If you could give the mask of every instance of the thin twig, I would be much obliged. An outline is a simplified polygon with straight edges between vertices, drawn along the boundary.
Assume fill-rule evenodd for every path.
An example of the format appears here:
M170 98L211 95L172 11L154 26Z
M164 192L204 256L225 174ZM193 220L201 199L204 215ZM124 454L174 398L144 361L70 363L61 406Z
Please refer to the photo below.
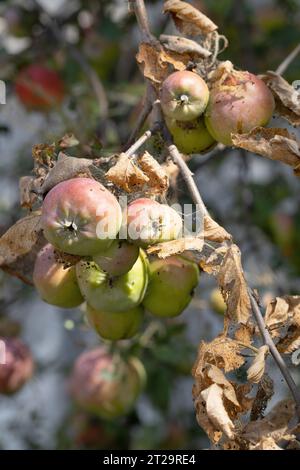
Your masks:
M145 142L159 130L159 126L157 125L155 126L153 126L153 128L146 131L125 153L128 156L132 156Z
M144 0L130 0L129 3L131 12L133 10L137 19L138 24L141 32L143 41L148 42L153 42L153 41L157 42L151 33L149 23L148 16L145 5Z
M276 347L271 337L269 332L266 327L264 320L257 302L252 292L249 289L249 294L253 313L259 328L261 334L265 343L269 348L272 355L276 363L287 383L288 387L289 387L297 406L297 414L300 419L300 393L286 365Z
M139 116L138 117L137 122L129 138L124 147L124 150L128 149L136 140L138 135L142 128L152 109L152 102L150 98L149 88L150 86L148 83L145 97L143 103L143 107L141 112Z
M277 74L282 75L287 69L300 52L300 44L298 44L295 48L282 62L277 68L276 71Z

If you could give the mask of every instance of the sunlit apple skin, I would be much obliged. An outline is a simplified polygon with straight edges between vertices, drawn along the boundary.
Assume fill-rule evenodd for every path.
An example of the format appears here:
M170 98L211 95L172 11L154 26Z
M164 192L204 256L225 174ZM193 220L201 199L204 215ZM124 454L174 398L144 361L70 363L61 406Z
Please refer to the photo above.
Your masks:
M131 244L124 240L114 240L110 247L106 250L93 256L93 259L100 268L107 273L112 276L119 276L127 273L133 266L137 259L139 255L139 248L135 245Z
M21 70L16 79L15 90L21 102L29 109L43 110L47 110L60 104L64 97L64 84L57 72L39 64L32 64Z
M71 254L83 256L91 256L100 252L108 248L116 237L121 226L122 220L122 213L121 208L116 198L101 183L89 178L75 178L58 183L46 196L42 208L42 224L45 238L53 245L61 251Z
M20 339L14 338L6 338L0 337L0 339L5 345L5 364L0 364L0 394L10 395L18 391L33 375L34 367L33 359L29 349Z
M151 262L149 266L149 282L146 294L144 299L143 304L148 311L154 315L161 317L174 317L180 314L188 305L192 298L193 292L199 281L199 270L196 263L187 260L178 256L171 256L165 259L157 259Z
M33 281L36 288L42 299L47 303L64 308L72 308L80 305L84 300L81 294L77 281L75 266L65 268L63 264L56 259L58 259L54 248L51 244L46 244L40 251L37 256L34 267L33 276Z
M174 209L168 206L147 198L140 198L135 200L128 205L125 217L127 224L127 234L129 239L135 244L139 246L146 247L161 242L172 240L178 238L182 233L182 218Z
M80 289L83 296L89 305L96 310L111 312L123 312L134 308L141 303L144 297L148 282L148 263L144 254L142 252L129 272L121 276L116 277L112 277L99 268L96 263L82 260L76 265L77 278Z
M196 73L189 71L179 71L173 73L163 82L160 95L162 109L165 116L181 121L189 121L195 119L203 113L207 105L209 97L209 90L207 85L203 79Z
M166 123L168 128L179 151L185 154L194 154L207 152L209 150L217 143L208 131L205 125L203 116L192 121L177 121L166 117Z
M70 383L70 391L76 403L85 410L100 417L108 420L112 420L130 412L134 405L144 386L146 375L145 369L140 361L135 357L129 358L126 362L119 357L112 356L103 348L100 347L84 353L79 356L75 363Z
M232 145L231 133L247 133L257 126L265 126L271 118L275 108L275 102L272 94L263 81L254 75L246 71L233 71L222 81L217 82L210 92L210 99L205 114L205 123L211 135L218 141L226 145Z
M143 319L143 314L144 312L142 307L138 306L130 310L122 312L106 312L93 309L91 306L87 305L86 310L86 316L89 324L99 335L101 337L108 340L113 341L132 338L134 336L138 333Z
M212 290L210 297L210 304L213 310L220 315L224 315L226 311L227 307L220 290L216 288Z

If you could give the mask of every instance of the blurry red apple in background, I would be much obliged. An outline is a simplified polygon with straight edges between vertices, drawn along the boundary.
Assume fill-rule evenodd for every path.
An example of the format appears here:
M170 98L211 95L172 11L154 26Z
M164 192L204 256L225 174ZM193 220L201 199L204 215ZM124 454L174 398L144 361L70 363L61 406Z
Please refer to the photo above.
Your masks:
M16 79L15 86L16 93L23 105L30 109L47 110L60 104L64 97L64 83L56 71L42 65L36 64L32 64L22 69L19 73Z
M34 365L31 353L29 349L20 339L14 338L2 338L0 340L4 346L4 351L1 350L4 360L0 362L0 393L9 395L18 391L33 375Z
M143 388L146 376L145 370L141 362L135 357L131 357L126 361L119 356L112 356L103 348L99 347L84 353L79 356L75 363L70 382L70 387L71 393L76 403L84 409L103 418L110 419L116 418L129 412L132 408Z

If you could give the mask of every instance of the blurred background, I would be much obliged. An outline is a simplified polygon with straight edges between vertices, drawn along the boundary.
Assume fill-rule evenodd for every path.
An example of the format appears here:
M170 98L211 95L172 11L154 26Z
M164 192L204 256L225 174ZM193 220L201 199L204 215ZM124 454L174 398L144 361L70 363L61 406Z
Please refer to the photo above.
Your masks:
M135 62L139 34L134 17L128 14L127 2L123 0L7 0L0 1L0 79L6 83L6 104L0 104L0 236L24 213L19 207L18 177L31 173L32 165L31 151L34 144L51 143L70 131L79 139L78 155L92 158L115 153L128 137L141 110L144 84ZM178 319L163 322L146 320L143 348L138 341L132 343L132 349L143 361L148 375L147 386L131 414L110 423L78 410L68 395L67 379L75 359L83 350L99 344L99 338L83 323L81 310L62 310L43 303L32 288L0 271L0 336L18 334L31 349L36 365L34 377L16 394L10 397L0 396L0 449L71 449L75 448L146 449L193 449L207 446L206 437L196 423L191 395L192 381L190 372L200 340L210 340L222 330L222 309L216 291L215 280L203 274L191 305ZM250 285L259 289L264 304L274 296L285 294L299 294L300 278L300 184L288 166L228 147L224 152L194 156L190 163L205 202L215 219L232 233L243 253L243 262ZM219 58L232 60L237 67L259 73L275 69L300 41L300 0L196 0L191 2L210 17L229 40L229 47ZM34 64L44 65L56 71L63 81L63 98L57 106L49 111L32 111L17 97L15 84L23 67ZM158 34L175 32L169 18L162 14L163 1L147 1L153 33ZM299 55L284 74L288 81L300 80L300 60ZM276 399L289 393L274 369L271 374L277 385ZM94 72L99 77L101 85L96 96L92 84ZM178 192L182 202L187 202L184 184L180 181ZM299 383L299 372L292 371ZM288 127L285 121L274 124Z

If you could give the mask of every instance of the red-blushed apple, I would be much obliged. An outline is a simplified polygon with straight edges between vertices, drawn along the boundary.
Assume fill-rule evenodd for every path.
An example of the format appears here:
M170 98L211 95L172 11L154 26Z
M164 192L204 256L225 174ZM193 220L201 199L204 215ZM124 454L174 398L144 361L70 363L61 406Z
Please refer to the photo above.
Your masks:
M89 324L99 335L101 337L108 340L115 341L124 339L128 339L136 335L138 332L142 323L144 311L142 307L138 306L130 310L122 312L109 312L96 310L87 304L86 309L86 317Z
M80 177L64 181L52 188L46 196L42 208L42 224L45 238L58 249L66 253L83 256L91 256L100 252L108 248L116 237L121 226L122 220L122 213L121 208L115 196L108 191L101 183L89 178Z
M168 128L179 151L185 154L192 154L208 152L216 143L215 139L209 133L205 125L203 117L200 117L192 121L177 121L166 117L166 123Z
M57 72L42 65L36 64L32 64L22 69L17 76L15 86L16 93L22 103L29 109L46 110L58 105L61 103L64 97L64 84Z
M82 260L76 265L77 279L81 292L87 303L96 310L111 312L122 312L133 309L141 303L144 297L148 282L148 262L144 253L141 253L130 271L123 275L116 277L112 277L102 270L95 262Z
M34 369L33 359L29 349L19 338L8 338L0 337L1 345L5 344L2 352L1 359L0 366L0 393L8 395L15 393L32 377Z
M208 105L205 114L205 123L211 135L218 141L226 145L232 145L231 133L247 133L257 126L265 126L271 118L275 108L275 104L273 96L269 89L261 79L246 71L237 71L233 70L223 78L216 82L211 91Z
M112 276L119 276L127 273L132 267L136 261L139 255L139 248L135 245L131 244L124 240L115 240L108 249L93 256L93 259L100 268L107 273Z
M203 79L196 73L189 71L178 71L173 73L165 79L162 85L160 96L161 105L164 114L169 117L181 121L190 121L201 115L204 111L207 105L209 97L209 90L207 85Z
M149 264L149 282L145 297L144 296L143 304L148 311L154 315L162 317L174 317L178 315L185 309L192 299L193 291L197 285L199 280L199 270L197 264L179 256L175 255L164 259L156 259Z
M216 288L211 291L210 298L210 304L213 310L220 315L224 315L226 311L227 307L221 292L220 289Z
M42 299L47 303L64 308L72 308L80 305L84 300L81 294L77 281L75 266L65 267L62 262L60 262L54 248L51 244L47 244L41 249L36 258L33 274L33 281L36 288Z
M75 401L80 407L93 414L105 419L111 420L128 413L133 407L144 386L146 375L145 369L137 357L131 357L126 361L119 356L110 355L102 346L81 354L77 360L76 360L70 382L70 391Z
M127 230L128 238L135 244L139 246L146 247L161 242L172 240L178 238L182 232L182 218L173 208L167 205L161 204L151 199L145 198L139 198L130 203L127 207L124 219L127 224Z

